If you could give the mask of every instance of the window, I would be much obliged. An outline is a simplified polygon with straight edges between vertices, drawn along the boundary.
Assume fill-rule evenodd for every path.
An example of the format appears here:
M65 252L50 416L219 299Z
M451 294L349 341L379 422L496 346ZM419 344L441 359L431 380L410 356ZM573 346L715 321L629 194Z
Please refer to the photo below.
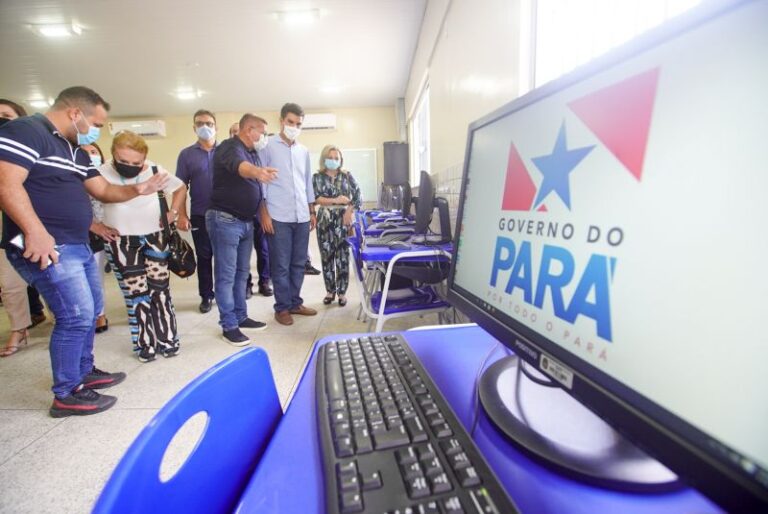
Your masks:
M410 182L412 187L417 187L419 184L421 169L431 173L430 162L430 127L429 122L430 118L429 105L429 86L426 85L418 101L417 106L410 121Z
M535 29L534 84L538 86L556 78L655 26L686 11L701 2L699 0L534 0L533 16Z

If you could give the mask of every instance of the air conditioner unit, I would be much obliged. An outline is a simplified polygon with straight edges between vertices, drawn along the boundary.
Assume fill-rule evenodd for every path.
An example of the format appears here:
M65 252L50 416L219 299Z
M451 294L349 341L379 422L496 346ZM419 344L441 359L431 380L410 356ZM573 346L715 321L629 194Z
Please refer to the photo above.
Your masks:
M109 125L110 133L114 135L119 132L125 130L131 131L142 136L153 136L166 137L166 131L165 122L161 120L135 120L133 121L128 121L110 122Z
M305 130L321 130L336 129L336 115L333 113L313 113L311 114L306 114L303 120L302 129Z

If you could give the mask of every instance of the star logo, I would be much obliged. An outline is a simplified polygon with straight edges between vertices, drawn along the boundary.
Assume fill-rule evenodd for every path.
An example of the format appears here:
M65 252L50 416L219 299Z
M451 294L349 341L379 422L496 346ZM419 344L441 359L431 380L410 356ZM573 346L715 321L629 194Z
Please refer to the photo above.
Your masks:
M532 161L542 174L543 179L534 202L534 207L541 204L550 192L555 192L570 211L570 194L569 175L594 147L594 145L575 149L567 149L565 122L563 122L560 128L554 148L551 154L532 158Z

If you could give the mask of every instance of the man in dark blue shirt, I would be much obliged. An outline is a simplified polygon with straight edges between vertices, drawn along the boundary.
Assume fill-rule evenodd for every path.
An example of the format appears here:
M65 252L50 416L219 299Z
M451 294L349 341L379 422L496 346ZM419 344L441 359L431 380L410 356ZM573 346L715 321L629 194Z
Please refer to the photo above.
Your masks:
M177 224L180 229L187 230L191 226L197 260L197 274L199 294L201 298L199 309L202 314L210 311L214 297L212 263L212 251L209 237L205 224L205 214L210 204L212 189L213 159L216 148L216 119L214 114L208 110L200 109L193 116L193 127L198 138L197 142L181 151L177 161L176 176L186 184L191 193L191 215L187 217L185 201L181 210Z
M240 329L260 330L265 328L266 324L248 318L245 294L253 241L253 218L258 212L262 197L261 182L270 182L276 177L277 169L262 167L256 148L266 131L266 121L252 114L246 114L240 119L238 135L222 142L217 148L213 163L213 188L210 207L206 214L206 224L214 254L214 281L216 301L219 311L224 340L235 346L243 346L250 343L249 338L242 333Z
M0 127L0 207L4 215L2 244L9 260L19 274L41 293L56 318L50 342L54 400L49 413L54 417L94 414L110 408L116 401L115 397L97 394L94 390L109 387L124 380L125 373L107 373L94 367L93 346L96 318L103 305L100 274L89 246L88 230L93 218L89 195L103 202L123 202L142 194L152 194L165 187L168 180L166 172L138 185L120 186L109 184L98 172L79 145L93 143L106 121L109 104L91 89L78 86L62 90L49 112L15 120Z

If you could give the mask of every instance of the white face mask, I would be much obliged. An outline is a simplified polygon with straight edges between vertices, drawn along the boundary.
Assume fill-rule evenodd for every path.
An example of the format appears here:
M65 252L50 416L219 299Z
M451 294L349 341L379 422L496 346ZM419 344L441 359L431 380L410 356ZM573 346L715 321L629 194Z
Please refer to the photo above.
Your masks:
M209 127L205 125L197 128L196 133L201 140L208 141L214 139L216 132L215 128Z
M254 149L258 151L262 150L267 146L268 142L268 137L266 134L262 134L261 138L257 141L254 144Z
M283 128L283 132L284 134L288 139L292 141L296 139L299 135L301 131L301 129L297 127L285 125Z

